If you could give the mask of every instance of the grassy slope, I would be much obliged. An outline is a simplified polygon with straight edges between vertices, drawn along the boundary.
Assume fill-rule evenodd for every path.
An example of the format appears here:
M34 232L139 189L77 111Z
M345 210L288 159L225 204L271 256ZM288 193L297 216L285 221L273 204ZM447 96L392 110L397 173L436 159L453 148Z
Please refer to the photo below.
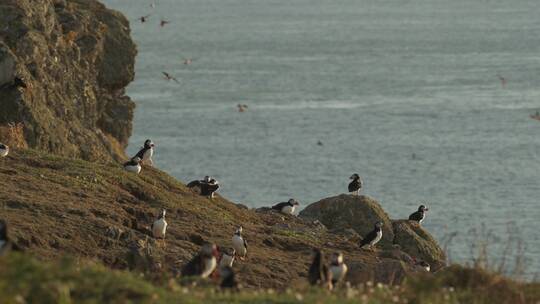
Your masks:
M400 287L391 287L386 285L376 286L364 284L354 288L341 288L331 293L324 290L304 287L276 293L272 290L248 290L237 293L224 292L211 287L187 287L180 285L176 279L165 279L159 284L153 284L141 277L129 272L119 271L112 271L100 265L77 263L73 260L65 259L52 263L44 263L20 254L13 254L6 258L0 258L0 303L71 303L255 303L420 303L536 303L540 298L539 284L519 284L480 270L467 269L460 267L451 267L432 276L421 276L412 278Z
M249 245L249 260L235 265L243 283L248 286L283 287L293 282L303 282L312 246L324 246L327 251L336 250L346 251L347 261L361 263L368 266L377 263L376 257L379 253L359 252L352 243L339 236L329 234L322 230L318 230L295 217L285 217L272 213L259 213L243 208L220 197L211 200L196 195L175 179L161 171L145 167L139 176L125 172L119 164L103 164L59 157L32 150L15 150L7 157L0 160L0 217L7 220L11 229L10 233L15 242L40 259L52 259L67 254L77 257L99 260L110 267L123 269L129 267L128 248L149 235L148 228L161 207L168 209L167 218L169 225L166 245L149 238L148 243L152 250L152 265L168 273L175 273L198 249L202 240L212 241L220 245L230 246L230 239L237 225L243 225Z

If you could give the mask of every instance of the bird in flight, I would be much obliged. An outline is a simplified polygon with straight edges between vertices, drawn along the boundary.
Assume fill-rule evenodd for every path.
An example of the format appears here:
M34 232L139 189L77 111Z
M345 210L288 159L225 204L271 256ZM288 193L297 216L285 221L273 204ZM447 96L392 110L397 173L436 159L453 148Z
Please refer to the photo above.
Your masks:
M238 111L241 112L245 112L247 110L248 106L249 105L243 104L238 104L237 107L238 107Z
M160 21L160 26L163 27L171 22L163 19Z
M142 16L137 19L138 20L142 23L145 23L151 15L152 14L147 14L149 15Z
M164 74L164 79L168 80L169 81L173 80L174 81L177 83L180 83L177 79L168 73L166 72L162 72L163 76Z
M193 61L192 58L187 58L189 59L184 59L184 65L188 65L192 64Z

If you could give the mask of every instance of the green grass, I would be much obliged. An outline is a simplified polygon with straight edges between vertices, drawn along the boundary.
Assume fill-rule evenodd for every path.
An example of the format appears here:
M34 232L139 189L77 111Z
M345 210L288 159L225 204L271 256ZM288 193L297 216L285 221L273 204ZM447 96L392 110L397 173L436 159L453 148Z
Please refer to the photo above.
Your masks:
M138 303L252 303L257 304L270 303L427 303L536 303L540 298L539 284L521 284L484 271L454 266L433 276L421 276L410 279L401 286L374 285L369 283L353 288L342 287L332 292L316 288L301 286L297 288L280 291L270 290L244 290L240 292L229 292L218 289L213 282L203 282L197 287L182 285L178 279L160 277L152 280L135 273L111 270L101 265L66 258L56 262L42 262L23 254L13 253L7 257L0 258L0 303Z

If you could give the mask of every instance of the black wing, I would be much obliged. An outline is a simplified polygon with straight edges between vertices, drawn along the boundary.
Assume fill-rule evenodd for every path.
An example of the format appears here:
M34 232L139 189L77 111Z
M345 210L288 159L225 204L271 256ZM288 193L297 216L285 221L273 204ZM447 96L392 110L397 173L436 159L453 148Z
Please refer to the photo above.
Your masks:
M4 144L0 144L0 149L6 149L6 146Z
M243 238L244 242L244 247L246 248L246 252L248 248L247 241L244 239L246 238Z
M371 241L375 239L377 235L377 231L374 230L372 231L364 237L360 243L360 247L362 247L369 244Z
M349 192L353 192L359 190L361 187L361 185L359 181L355 180L356 181L352 181L348 186L348 188Z
M282 210L282 208L290 204L287 203L289 202L281 202L283 203L279 203L273 206L272 205L272 209L280 211Z
M187 187L189 188L198 187L196 186L200 187L201 186L201 182L198 180L194 180L187 184Z
M145 152L150 148L143 147L142 149L138 151L138 152L132 159L136 157L140 157L138 158L143 159Z
M413 213L409 216L409 220L417 221L418 222L422 219L422 215L419 211Z
M202 257L198 254L181 269L181 272L182 276L196 276L201 275L202 271L202 267L203 260L202 262Z
M203 196L209 195L219 189L219 184L212 184L204 183L200 183L201 189L201 195L205 195Z

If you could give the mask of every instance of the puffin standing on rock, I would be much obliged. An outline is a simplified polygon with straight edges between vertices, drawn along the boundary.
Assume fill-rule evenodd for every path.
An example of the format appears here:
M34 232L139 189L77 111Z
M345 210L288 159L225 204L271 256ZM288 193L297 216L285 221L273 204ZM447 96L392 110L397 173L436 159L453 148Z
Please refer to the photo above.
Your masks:
M358 174L354 173L350 178L352 181L349 183L348 188L349 193L350 193L354 195L359 195L359 193L363 186L363 182L361 178Z
M205 196L212 198L214 198L215 194L215 193L219 188L219 182L215 179L209 176L205 176L203 180L198 180L192 181L186 185L189 188L193 188L197 187L200 191L200 195Z
M319 285L327 286L330 290L332 287L331 282L332 278L331 277L331 273L325 263L323 254L321 250L317 248L313 248L313 260L308 272L308 280L310 285Z
M156 220L153 223L151 227L152 232L155 239L156 238L165 239L166 231L168 223L167 223L165 219L166 211L167 210L163 209Z
M422 222L425 218L425 211L426 213L429 209L426 206L422 205L420 205L417 211L413 213L409 216L409 220L415 221L419 223L420 224L422 224Z
M332 285L335 286L344 279L347 273L348 269L347 265L343 262L343 254L339 252L332 254L331 263L329 269L330 272L332 276Z
M382 238L382 229L383 223L381 222L377 222L374 227L374 230L373 230L364 237L360 243L359 247L361 248L365 246L366 244L371 250L374 245L376 245Z
M135 156L136 157L140 158L142 160L141 163L148 162L152 166L153 166L153 162L152 158L154 151L154 143L149 139L148 139L144 142L144 146L139 150Z
M212 274L216 268L217 264L217 257L219 256L219 252L216 245L208 243L201 247L200 253L198 254L182 268L181 272L182 276L198 276L202 278L206 278Z
M8 155L9 151L9 147L7 145L0 143L0 157L6 157Z
M127 162L123 164L124 169L129 172L133 172L137 174L139 174L141 170L141 159L138 157L136 156Z
M290 198L287 202L282 202L277 204L273 206L272 207L273 210L276 210L282 213L287 214L293 214L295 210L296 207L299 206L299 202L294 199Z
M238 255L238 257L242 260L247 257L247 250L248 248L246 240L241 236L243 229L241 225L235 232L232 238L232 244L233 248Z

